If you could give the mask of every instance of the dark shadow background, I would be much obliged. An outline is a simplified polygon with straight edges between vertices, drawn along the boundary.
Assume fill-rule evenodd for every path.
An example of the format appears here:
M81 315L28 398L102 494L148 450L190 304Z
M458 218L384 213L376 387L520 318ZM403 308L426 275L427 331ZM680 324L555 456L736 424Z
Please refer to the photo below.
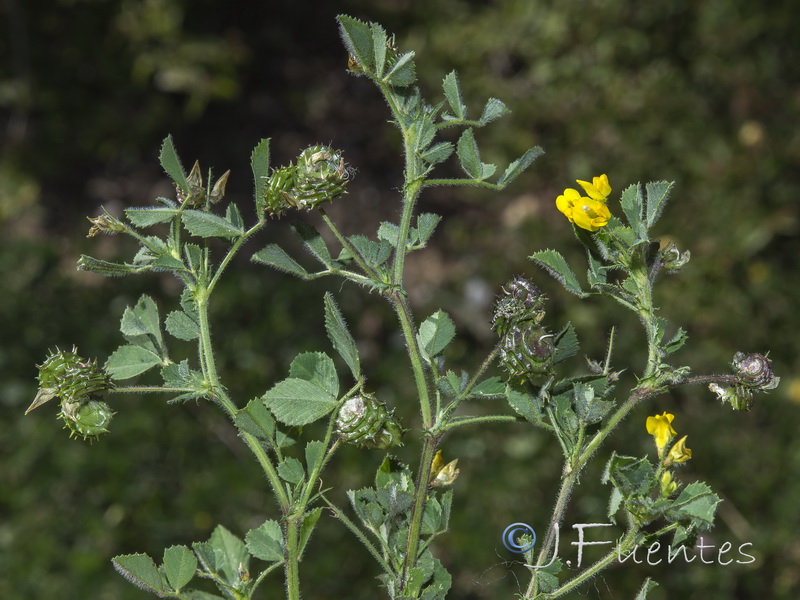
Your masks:
M477 134L485 157L504 165L534 144L548 153L504 193L440 189L425 194L419 208L445 216L430 248L409 258L408 281L418 318L442 307L454 317L460 333L447 358L455 367L474 368L491 347L490 304L499 286L515 274L529 274L548 294L552 328L572 320L588 357L598 357L612 324L618 326L617 366L633 372L644 363L638 322L605 301L571 298L525 257L551 246L581 264L582 256L553 198L576 180L607 172L616 195L630 183L669 178L678 184L657 232L693 253L682 274L664 279L656 296L665 316L688 330L691 342L675 357L698 372L724 372L735 351L769 351L783 384L746 414L734 414L703 388L683 389L638 409L584 477L566 522L603 521L609 490L596 482L611 450L640 455L652 451L644 417L669 410L695 453L682 478L706 480L724 499L711 542L752 543L753 565L622 566L610 569L575 597L631 599L647 575L662 582L653 599L794 599L800 584L798 403L798 192L800 185L800 45L796 33L800 4L786 0L760 5L742 0L677 0L667 3L574 0L263 2L192 0L4 0L0 5L0 278L0 456L0 598L129 599L145 597L112 571L109 559L118 553L147 552L159 560L164 547L206 539L217 522L240 535L276 514L266 486L230 424L207 404L168 406L157 397L115 398L113 432L92 446L68 440L49 407L21 417L36 392L36 367L50 348L77 345L82 355L106 357L119 345L118 318L144 292L156 297L163 315L174 307L179 289L170 277L108 280L74 270L78 254L124 259L136 249L112 236L86 241L87 221L103 205L113 213L173 193L155 159L162 138L172 132L184 162L233 171L227 196L245 208L252 197L248 154L261 137L272 137L272 165L284 164L318 141L340 147L359 174L329 213L345 232L372 235L381 220L396 219L401 178L400 144L376 89L348 74L334 18L339 12L379 22L396 35L399 48L416 50L420 84L429 103L441 100L441 78L457 68L466 100L476 113L489 95L503 99L514 113ZM243 255L217 294L214 315L222 373L240 405L273 385L299 351L330 349L323 330L322 292L333 290L359 342L372 388L410 419L412 397L395 320L379 297L336 282L306 284L246 261L250 253L275 240L304 260L288 234L289 217L269 228ZM499 541L511 521L545 524L558 481L559 453L552 439L521 425L459 431L446 440L445 453L461 460L452 528L435 550L454 576L453 599L511 598L528 579ZM322 519L302 566L305 599L376 598L376 570L366 552L332 519ZM382 456L348 447L324 477L340 491L367 485ZM417 446L413 437L398 454L413 465ZM264 598L282 594L280 578L265 586Z

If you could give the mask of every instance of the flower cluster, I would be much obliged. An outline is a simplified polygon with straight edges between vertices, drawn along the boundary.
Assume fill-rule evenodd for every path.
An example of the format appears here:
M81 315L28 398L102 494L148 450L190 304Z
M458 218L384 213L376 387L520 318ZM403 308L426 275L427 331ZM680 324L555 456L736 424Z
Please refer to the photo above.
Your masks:
M576 180L587 196L582 196L578 190L571 188L565 189L563 194L557 197L556 206L568 219L572 223L583 229L594 232L607 225L611 217L610 212L605 203L612 189L609 184L607 175L603 174L598 177L594 177L592 182Z

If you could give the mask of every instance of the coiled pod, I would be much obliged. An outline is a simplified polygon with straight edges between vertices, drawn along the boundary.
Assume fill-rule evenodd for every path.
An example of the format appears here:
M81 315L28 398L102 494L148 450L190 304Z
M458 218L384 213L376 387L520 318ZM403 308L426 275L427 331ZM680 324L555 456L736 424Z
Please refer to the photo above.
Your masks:
M274 170L268 180L266 198L266 211L275 217L291 208L310 210L326 202L332 201L345 193L345 187L354 171L345 164L342 152L326 146L317 145L305 149L299 156L296 164Z
M113 414L108 405L98 398L111 387L110 377L103 368L98 367L96 360L89 360L81 358L74 347L71 352L58 351L52 352L38 369L39 390L35 399L26 411L27 413L54 398L59 398L61 405L60 417L73 435L80 435L85 439L97 436L108 431L107 427Z
M495 330L502 337L513 327L522 322L531 322L538 324L543 320L545 313L543 308L546 298L540 290L532 283L523 277L516 277L504 286L501 294L494 308L492 323Z
M343 440L349 443L370 448L383 449L399 445L403 430L395 418L392 412L372 395L364 393L347 400L339 411L336 423L337 431Z
M55 352L51 352L42 364L38 366L39 374L38 373L39 388L37 394L33 402L26 411L25 414L47 402L52 399L61 395L60 389L64 376L68 370L77 367L81 360L76 351L76 347L70 352L63 352L57 348Z
M544 327L523 322L510 329L502 339L500 351L500 360L503 366L512 378L535 378L540 375L546 375L550 370L555 349L552 336Z
M493 327L501 337L500 360L503 366L512 378L535 378L549 372L555 348L552 335L540 324L545 315L544 306L545 297L537 287L525 278L517 277L504 286L493 312Z
M80 436L85 440L98 438L101 434L108 433L108 426L114 414L105 402L97 400L89 400L84 402L76 401L66 401L62 402L59 418L64 421L66 429L70 430L70 437L76 437Z
M732 367L740 383L746 387L764 390L773 389L777 386L779 379L774 375L771 362L766 356L757 353L745 354L741 352L737 352L734 356Z

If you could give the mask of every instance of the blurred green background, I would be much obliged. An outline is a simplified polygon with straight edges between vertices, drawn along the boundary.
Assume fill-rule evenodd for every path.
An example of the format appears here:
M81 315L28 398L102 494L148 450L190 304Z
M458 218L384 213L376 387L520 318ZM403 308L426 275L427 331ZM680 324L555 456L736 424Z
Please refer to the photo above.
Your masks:
M397 218L401 165L398 139L377 92L365 80L349 77L334 18L339 12L379 22L396 35L399 48L416 50L421 87L430 102L439 102L441 77L455 68L475 112L490 94L504 100L514 113L477 134L485 155L503 165L534 144L548 152L506 192L431 189L419 207L445 216L430 248L408 259L408 282L418 318L442 306L457 322L460 337L448 356L452 364L472 369L491 348L490 307L493 296L511 275L529 274L550 296L551 327L574 321L586 356L598 358L612 324L618 325L617 366L641 367L643 339L636 320L605 301L571 298L525 257L550 246L583 264L571 231L553 201L572 182L606 172L617 194L630 183L660 179L676 180L675 193L656 231L693 255L681 275L663 278L656 293L664 314L690 332L690 343L676 357L698 373L725 372L735 351L768 351L783 384L746 414L734 414L703 388L683 389L637 409L582 479L566 523L603 521L609 491L597 481L609 452L651 453L644 418L668 409L695 454L681 478L704 479L723 499L710 543L753 543L754 565L625 565L607 570L575 597L630 599L647 575L662 582L653 599L795 599L800 588L800 437L798 225L800 178L800 4L787 0L761 4L743 0L583 1L572 0L263 2L191 0L7 0L0 5L0 332L0 598L130 599L147 597L113 572L109 559L118 553L147 552L158 559L167 545L205 540L218 522L240 535L276 514L266 486L230 424L207 404L168 406L158 397L115 397L113 432L92 446L67 439L49 406L22 417L35 392L36 367L50 348L77 345L82 355L105 357L119 345L118 318L143 292L155 296L164 315L177 300L177 283L168 277L107 280L74 270L80 252L108 259L128 257L135 249L118 237L84 238L101 204L114 213L172 192L156 161L160 140L171 132L185 163L232 171L227 195L247 207L251 192L249 153L260 137L272 137L272 164L287 163L304 147L321 141L342 148L359 174L329 213L345 232L372 234L380 221ZM333 290L361 346L372 389L410 419L413 396L394 319L380 298L340 282L304 283L247 262L248 254L275 240L301 256L287 233L291 216L271 226L230 271L213 307L222 374L241 405L282 378L297 351L330 350L322 325L322 292ZM454 577L453 599L513 598L528 581L499 540L509 522L525 521L543 530L556 490L560 453L552 439L521 425L460 430L445 440L445 456L461 459L452 530L435 549ZM305 599L380 598L371 559L333 519L323 519L302 564ZM344 490L367 485L382 456L348 447L324 477L343 506ZM398 454L413 464L417 447L412 436ZM281 596L280 578L265 586L264 597Z

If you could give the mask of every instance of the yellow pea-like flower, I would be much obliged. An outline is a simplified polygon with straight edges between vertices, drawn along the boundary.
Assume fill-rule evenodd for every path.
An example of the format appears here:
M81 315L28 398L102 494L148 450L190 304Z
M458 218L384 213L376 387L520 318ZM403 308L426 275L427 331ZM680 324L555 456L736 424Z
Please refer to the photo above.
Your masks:
M682 463L688 461L692 456L692 450L685 447L687 436L684 436L673 444L665 461L665 466L675 463Z
M647 432L654 437L658 453L660 459L663 455L664 450L677 433L673 428L671 423L674 419L674 415L666 412L661 415L656 415L647 418L646 423Z
M607 225L611 217L611 213L605 204L608 195L611 191L607 176L604 174L598 177L594 177L592 182L576 180L583 189L587 195L583 197L577 189L567 188L562 195L557 197L556 202L558 210L564 214L570 222L583 229L594 232Z
M612 189L610 185L606 174L601 175L593 178L592 182L576 180L579 185L583 188L588 196L593 199L601 202L605 202Z
M442 451L438 450L432 462L430 482L431 487L451 486L461 471L457 467L458 459L453 460L445 465L442 456Z

